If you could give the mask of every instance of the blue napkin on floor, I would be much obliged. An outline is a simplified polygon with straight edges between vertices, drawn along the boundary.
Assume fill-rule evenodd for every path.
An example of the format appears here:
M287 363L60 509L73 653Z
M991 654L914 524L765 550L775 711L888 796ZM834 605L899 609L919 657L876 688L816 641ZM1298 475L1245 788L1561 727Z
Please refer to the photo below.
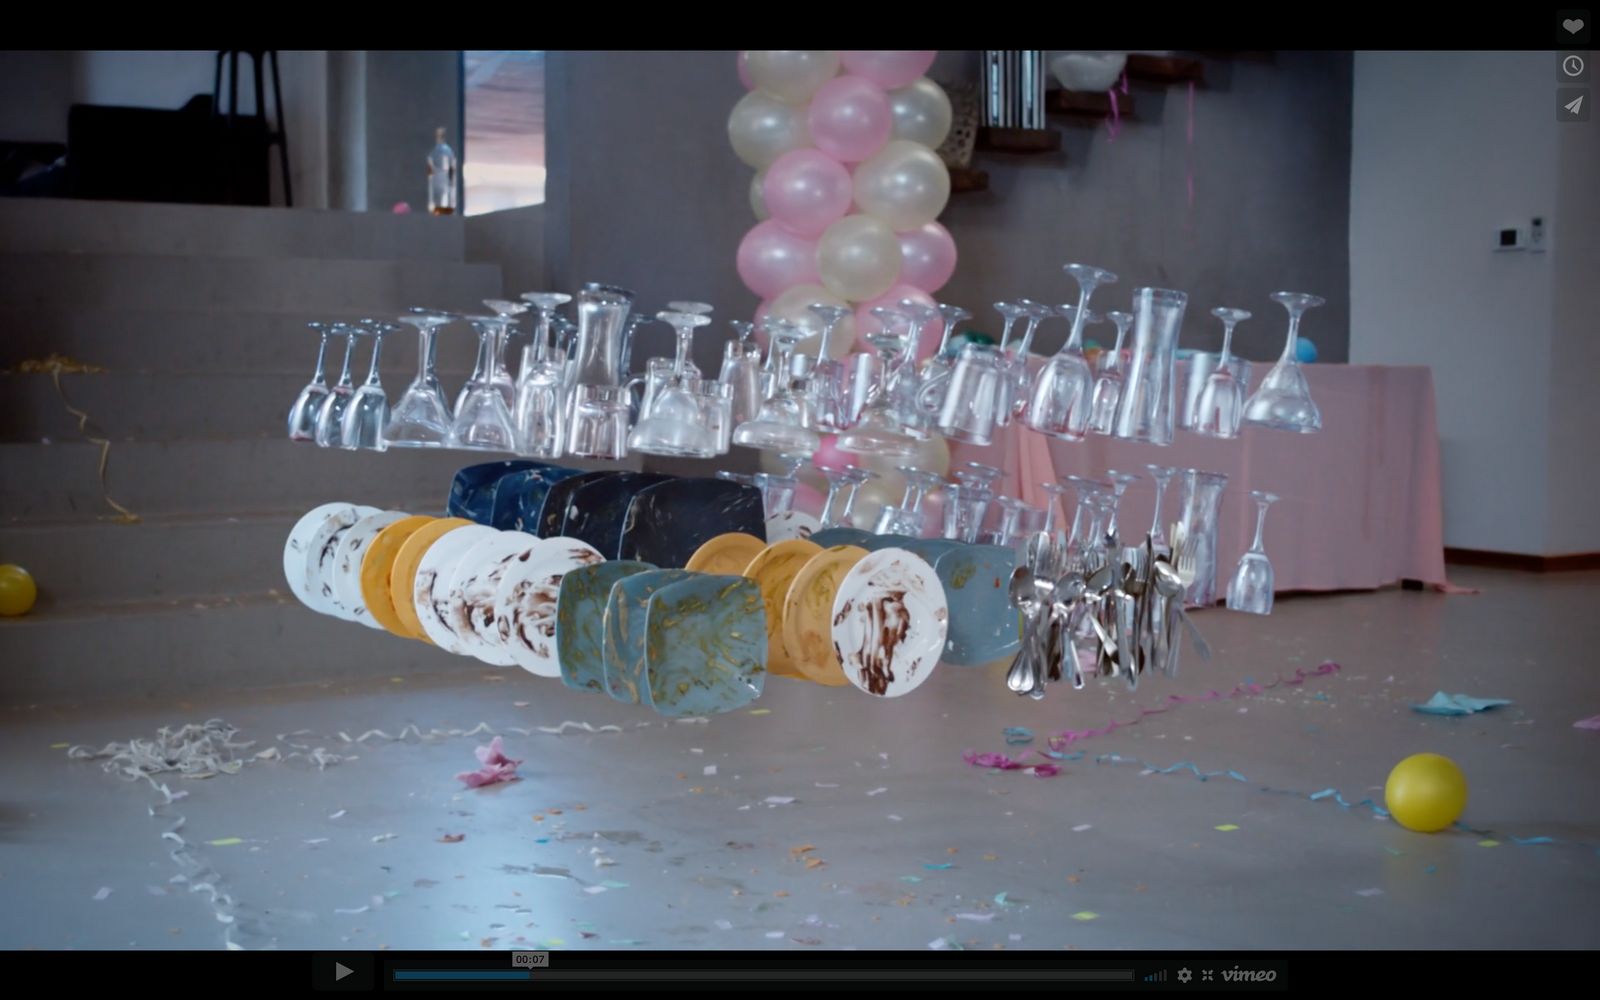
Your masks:
M1494 708L1513 704L1511 700L1478 698L1463 694L1448 694L1440 690L1427 703L1411 705L1413 711L1425 714L1448 716L1459 716L1472 714Z

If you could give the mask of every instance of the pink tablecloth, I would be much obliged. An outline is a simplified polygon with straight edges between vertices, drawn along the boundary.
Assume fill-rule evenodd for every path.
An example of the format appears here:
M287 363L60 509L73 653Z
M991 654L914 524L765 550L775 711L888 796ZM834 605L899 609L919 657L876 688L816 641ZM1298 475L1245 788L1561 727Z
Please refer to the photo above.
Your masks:
M1221 504L1218 549L1220 591L1251 539L1256 509L1248 491L1264 489L1280 496L1267 515L1265 541L1279 591L1321 591L1375 588L1409 579L1444 586L1440 464L1433 384L1429 368L1316 364L1305 368L1314 399L1321 409L1324 430L1307 436L1247 427L1236 441L1219 441L1180 431L1171 447L1161 447L1094 435L1079 444L1050 439L1015 424L989 447L952 444L952 467L971 459L1005 469L1002 493L1042 506L1049 497L1038 485L1066 474L1098 476L1110 469L1139 473L1143 478L1129 487L1119 514L1124 536L1142 537L1151 520L1154 486L1144 468L1147 463L1223 473L1230 477ZM1168 524L1179 517L1182 483L1175 477L1162 515ZM1258 365L1251 378L1258 381L1268 365Z

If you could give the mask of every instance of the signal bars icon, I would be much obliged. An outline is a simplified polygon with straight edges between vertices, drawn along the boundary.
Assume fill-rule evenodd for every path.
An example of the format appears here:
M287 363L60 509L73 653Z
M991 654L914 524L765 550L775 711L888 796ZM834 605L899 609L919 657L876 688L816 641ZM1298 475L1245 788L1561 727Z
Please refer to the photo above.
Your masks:
M1167 971L1163 969L1157 972L1144 976L1142 981L1149 982L1163 982L1167 981Z

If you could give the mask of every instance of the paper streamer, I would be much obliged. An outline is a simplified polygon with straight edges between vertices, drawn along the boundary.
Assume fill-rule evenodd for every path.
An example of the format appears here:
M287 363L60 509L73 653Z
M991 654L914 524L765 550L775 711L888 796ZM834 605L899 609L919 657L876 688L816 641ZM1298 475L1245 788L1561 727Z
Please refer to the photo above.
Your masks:
M107 472L111 443L109 439L90 434L87 428L91 419L88 413L73 407L59 379L62 373L83 374L106 373L106 368L90 365L61 355L53 354L42 360L20 362L15 369L20 373L48 373L51 377L53 385L67 412L77 419L79 432L83 434L89 443L100 445L101 451L98 466L98 476L105 501L117 514L104 519L127 524L137 523L142 519L111 497L107 480Z

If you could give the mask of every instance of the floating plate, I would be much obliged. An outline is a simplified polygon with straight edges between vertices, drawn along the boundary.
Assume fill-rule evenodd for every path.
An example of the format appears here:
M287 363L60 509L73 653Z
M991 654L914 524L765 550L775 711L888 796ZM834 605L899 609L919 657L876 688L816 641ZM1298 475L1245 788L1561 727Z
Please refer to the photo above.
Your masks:
M793 579L808 561L823 550L813 542L803 539L794 539L771 544L761 551L746 568L742 575L755 581L760 588L764 601L769 644L766 660L767 669L776 676L800 677L798 669L785 654L782 637L782 626L784 602Z
M435 542L445 535L455 530L472 526L473 522L463 518L438 518L421 527L402 543L391 568L389 587L392 605L397 620L401 625L403 635L431 643L431 639L423 629L414 602L415 580L422 558Z
M571 495L581 486L619 474L615 471L603 471L584 472L549 483L546 489L534 527L523 526L522 530L530 530L542 537L560 537Z
M868 555L867 549L856 546L839 545L825 549L807 561L793 579L784 602L782 632L785 654L804 678L829 686L846 685L848 681L832 641L832 615L835 594L840 583L849 570Z
M583 485L571 492L560 534L566 537L576 538L586 542L611 558L617 557L625 519L635 496L643 490L673 478L656 473L621 472Z
M706 715L739 709L760 697L765 681L766 628L763 596L754 581L739 576L699 575L655 592L646 610L646 676L649 683L641 690L642 700L666 716Z
M508 475L528 470L551 468L547 463L530 460L506 460L472 465L458 470L453 479L447 503L447 515L469 519L476 523L492 526L492 515L495 505L498 486L501 480Z
M722 575L739 575L767 544L758 537L739 532L731 532L714 537L700 546L687 561L684 568L697 572Z
M743 533L765 540L765 521L760 491L754 487L717 479L677 479L652 486L636 494L625 521L618 551L619 558L644 560L664 567L683 567L700 546L723 533Z
M369 515L379 513L378 508L356 505L333 511L320 524L310 538L307 548L305 587L315 610L354 622L355 616L336 601L333 591L333 576L339 543L356 522Z
M367 546L360 570L360 585L363 604L369 614L385 629L395 635L411 638L395 610L390 586L393 566L405 542L416 532L437 519L429 516L413 515L392 523L379 532Z
M361 590L361 575L363 562L369 544L384 528L408 517L406 513L398 511L382 511L361 518L343 534L336 553L331 577L334 601L357 621L380 631L383 627L368 611Z
M646 609L650 598L656 591L697 575L684 569L659 569L624 577L613 585L608 596L603 617L602 659L606 692L615 700L627 703L639 703L645 680L645 639Z
M511 651L502 644L495 617L495 599L500 582L510 567L526 560L542 540L531 534L522 532L498 531L495 535L483 537L457 563L447 587L448 615L452 629L472 656L494 666L514 666L518 663Z
M1020 613L1010 603L1008 583L1017 559L1015 551L1009 547L969 544L959 546L941 555L935 564L935 570L951 607L959 610L950 619L943 659L946 663L961 665L983 665L1014 654L1020 649Z
M887 548L870 553L848 572L837 590L833 612L833 640L850 683L875 696L896 697L908 693L926 681L938 664L946 641L949 610L944 591L931 565L905 549Z
M584 473L580 470L554 466L510 473L499 481L494 492L494 504L490 522L492 526L502 530L514 530L536 533L541 509L550 484Z
M497 588L494 600L495 625L502 647L510 651L517 665L537 676L554 677L562 675L555 642L559 589L565 575L579 568L603 563L603 557L596 549L574 539L558 537L540 540L528 554L508 567Z
M555 647L560 676L567 686L581 690L605 691L603 648L603 627L604 611L612 586L625 577L656 569L651 564L635 561L613 561L577 568L565 574L559 585L556 612Z
M413 605L423 629L433 643L450 652L460 655L471 655L465 639L455 632L449 611L449 583L458 563L479 542L496 534L495 529L481 525L473 524L442 536L427 549L418 565L412 588Z

